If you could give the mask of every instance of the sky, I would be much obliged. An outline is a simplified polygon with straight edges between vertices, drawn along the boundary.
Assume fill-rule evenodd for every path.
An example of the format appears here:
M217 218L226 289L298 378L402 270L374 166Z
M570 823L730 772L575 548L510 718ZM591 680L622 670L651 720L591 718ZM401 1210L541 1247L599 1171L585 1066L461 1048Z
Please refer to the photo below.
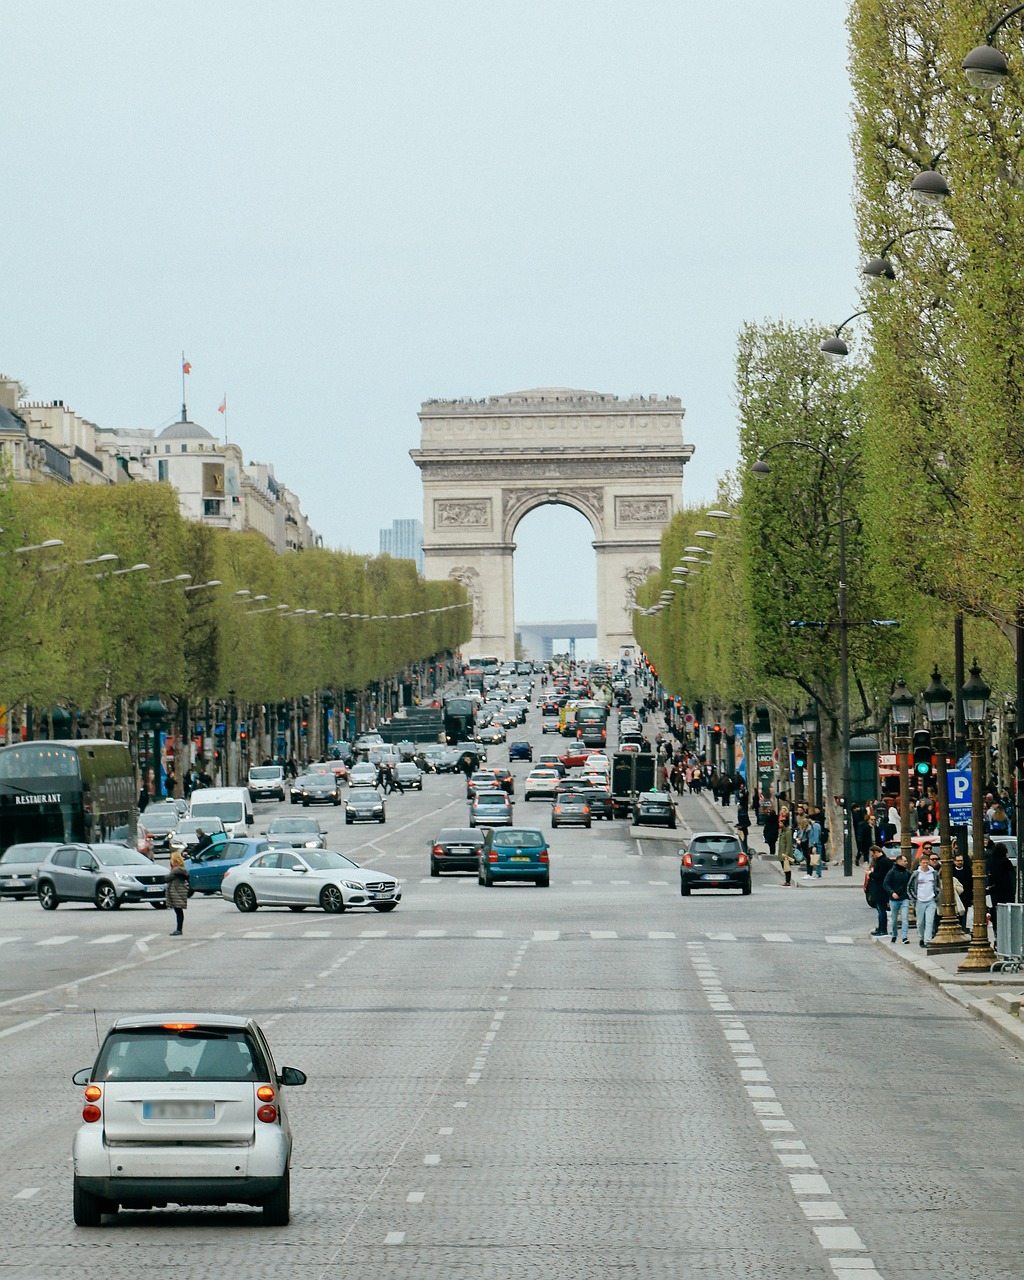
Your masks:
M5 58L0 144L7 174L1 236L7 301L0 327L0 371L106 427L159 429L180 416L182 350L193 366L187 382L188 415L219 436L226 394L228 431L248 458L272 463L328 546L376 553L380 526L423 513L420 474L407 453L419 444L418 406L427 398L476 398L543 385L681 397L685 437L696 449L683 483L685 502L709 501L738 450L733 367L737 331L744 322L779 318L836 325L856 309L857 261L851 206L850 107L843 0L736 0L728 5L668 0L421 0L7 0L0 22ZM517 529L516 612L523 621L595 616L595 577L589 525L568 508L541 507Z

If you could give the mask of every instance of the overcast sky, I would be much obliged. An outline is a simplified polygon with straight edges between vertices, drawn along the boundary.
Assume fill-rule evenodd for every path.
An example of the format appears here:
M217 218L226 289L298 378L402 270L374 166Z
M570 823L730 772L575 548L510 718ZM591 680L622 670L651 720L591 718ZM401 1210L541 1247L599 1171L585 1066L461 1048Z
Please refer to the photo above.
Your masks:
M248 458L272 462L329 546L376 552L380 526L422 512L420 477L407 452L419 444L418 407L428 397L479 397L543 385L682 397L685 438L697 447L683 486L687 501L708 499L737 454L732 361L741 322L779 317L836 324L856 308L857 266L851 211L850 113L843 0L739 0L729 5L671 0L389 0L7 0L2 17L4 99L0 132L6 172L3 225L5 295L0 371L27 383L32 399L60 399L101 426L160 428L180 415L180 350L193 364L187 390L190 417L220 434L219 402L227 393L229 430ZM595 616L590 526L567 508L543 508L519 525L516 588L521 620Z

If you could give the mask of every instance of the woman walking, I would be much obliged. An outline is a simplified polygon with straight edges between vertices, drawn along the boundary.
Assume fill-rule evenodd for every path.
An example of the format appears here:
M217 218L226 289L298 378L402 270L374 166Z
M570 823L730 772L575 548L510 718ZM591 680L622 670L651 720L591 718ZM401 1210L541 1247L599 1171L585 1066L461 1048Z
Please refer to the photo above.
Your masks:
M783 808L778 816L778 829L777 833L778 849L778 856L783 870L785 886L792 887L792 867L794 859L794 837L788 810Z
M184 859L179 850L173 850L170 856L170 874L167 884L166 897L167 905L175 911L176 927L169 936L182 936L183 930L184 913L187 908L188 902L189 877L184 865Z

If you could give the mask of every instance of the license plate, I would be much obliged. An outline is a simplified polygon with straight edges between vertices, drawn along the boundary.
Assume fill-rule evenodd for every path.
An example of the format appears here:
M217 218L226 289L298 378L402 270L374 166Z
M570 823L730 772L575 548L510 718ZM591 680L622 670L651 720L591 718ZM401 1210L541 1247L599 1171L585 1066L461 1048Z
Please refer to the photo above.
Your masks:
M144 1120L184 1119L189 1120L215 1120L215 1102L181 1101L143 1102L142 1115Z
M724 881L728 879L728 876L724 874L703 874L702 879L706 881Z
M157 885L153 886L148 886L146 889L147 892L153 894L158 894L164 891L164 886Z
M394 894L388 890L383 892L371 892L369 896L372 899L390 899Z
M526 856L513 855L510 859L510 861L515 862L529 862L530 858Z
M19 888L24 887L25 882L18 878L11 878L6 883L8 887L15 888Z

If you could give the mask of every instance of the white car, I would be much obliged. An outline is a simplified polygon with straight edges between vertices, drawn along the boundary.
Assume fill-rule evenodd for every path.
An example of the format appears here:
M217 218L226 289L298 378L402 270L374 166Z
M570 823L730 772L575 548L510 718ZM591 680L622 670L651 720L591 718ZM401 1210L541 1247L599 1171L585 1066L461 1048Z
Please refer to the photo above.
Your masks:
M529 801L536 796L553 800L561 777L560 773L552 768L541 767L533 770L528 774L524 782L524 800Z
M291 1137L284 1100L286 1089L306 1083L304 1072L287 1066L278 1072L263 1032L253 1020L241 1016L173 1013L155 1016L119 1018L107 1033L94 1065L75 1072L74 1083L85 1087L82 1123L73 1142L73 1209L76 1226L99 1227L103 1214L114 1215L119 1208L148 1209L170 1204L195 1205L247 1204L261 1206L265 1225L282 1226L289 1222Z
M352 767L349 773L349 785L351 790L362 787L375 787L377 783L377 770L374 765L367 763L360 763Z
M243 912L254 912L261 906L287 906L294 910L317 906L329 913L340 913L352 907L371 907L380 912L389 912L397 906L402 896L401 883L394 877L371 868L365 868L339 853L327 850L293 850L271 849L241 863L226 873L221 885L221 895Z

